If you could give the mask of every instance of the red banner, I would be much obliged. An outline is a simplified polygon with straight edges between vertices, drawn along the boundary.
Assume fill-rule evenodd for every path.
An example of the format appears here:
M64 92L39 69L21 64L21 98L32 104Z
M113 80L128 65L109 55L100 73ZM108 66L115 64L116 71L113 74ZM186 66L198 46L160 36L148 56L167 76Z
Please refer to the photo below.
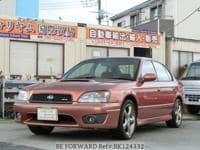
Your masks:
M133 32L123 31L112 30L93 28L87 28L87 39L89 39L93 40L98 43L103 43L120 45L124 43L125 42L130 44L134 46L153 47L157 47L159 44L160 46L160 37L157 33L147 32L139 32L135 31Z
M29 19L4 19L0 18L0 37L17 38L21 38L30 39L31 35L34 35L43 36L43 38L48 39L63 39L61 40L77 38L77 26L63 25L64 24L49 23L41 21L37 21Z

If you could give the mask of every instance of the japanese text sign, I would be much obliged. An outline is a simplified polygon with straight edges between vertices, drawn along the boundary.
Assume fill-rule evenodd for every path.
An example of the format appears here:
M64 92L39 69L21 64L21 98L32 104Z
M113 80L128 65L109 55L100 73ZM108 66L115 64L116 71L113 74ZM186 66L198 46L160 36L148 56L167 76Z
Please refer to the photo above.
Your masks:
M135 31L131 32L127 31L119 31L103 29L91 28L87 28L87 39L89 39L93 40L98 43L107 43L119 45L123 44L125 42L130 44L134 46L154 47L157 47L159 44L160 46L160 37L157 33L147 32L141 32Z
M41 36L45 38L46 39L65 40L70 39L77 38L77 28L76 26L72 26L61 24L48 23L41 21L36 21L28 19L4 19L0 18L0 37L16 38L29 39L30 39L32 35Z

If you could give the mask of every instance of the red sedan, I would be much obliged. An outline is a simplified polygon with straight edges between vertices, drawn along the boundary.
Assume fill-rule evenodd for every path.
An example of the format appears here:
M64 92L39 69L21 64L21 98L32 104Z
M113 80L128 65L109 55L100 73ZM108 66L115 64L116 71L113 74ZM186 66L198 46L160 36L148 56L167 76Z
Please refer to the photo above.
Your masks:
M48 134L52 131L54 127L79 128L89 128L110 129L114 133L113 135L119 138L129 139L133 136L136 126L157 122L166 121L167 126L177 128L181 125L182 117L183 87L173 76L164 65L151 59L131 57L125 58L103 58L87 60L80 63L64 74L61 80L53 83L42 83L30 86L19 93L18 97L19 101L15 103L16 121L27 125L32 132L36 134Z

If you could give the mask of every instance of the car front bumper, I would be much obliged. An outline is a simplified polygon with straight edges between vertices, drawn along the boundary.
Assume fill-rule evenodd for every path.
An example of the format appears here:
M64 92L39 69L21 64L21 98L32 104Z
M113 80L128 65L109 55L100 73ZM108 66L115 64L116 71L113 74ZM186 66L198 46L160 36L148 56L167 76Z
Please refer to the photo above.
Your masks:
M17 117L16 118L16 122L28 125L49 126L57 127L76 128L117 128L118 124L119 117L120 111L120 103L110 103L92 104L84 103L62 104L52 104L30 103L15 103L14 108ZM57 109L58 113L58 121L45 121L37 120L37 112L38 108L50 108ZM87 123L85 120L85 116L94 116L98 119L99 119L97 122L93 123Z
M185 89L184 94L185 94L184 97L184 104L189 105L193 105L200 106L200 96L199 91L195 90L196 89L192 90Z

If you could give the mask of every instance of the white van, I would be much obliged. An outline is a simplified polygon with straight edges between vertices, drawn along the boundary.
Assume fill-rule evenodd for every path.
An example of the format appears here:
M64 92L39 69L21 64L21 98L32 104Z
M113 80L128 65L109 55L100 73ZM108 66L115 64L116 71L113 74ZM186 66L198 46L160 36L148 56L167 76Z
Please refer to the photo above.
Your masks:
M185 92L184 91L185 97L184 102L187 107L189 113L193 114L197 114L200 110L200 61L196 61L196 62L191 63L187 69L186 70L181 79L181 81L184 86Z

